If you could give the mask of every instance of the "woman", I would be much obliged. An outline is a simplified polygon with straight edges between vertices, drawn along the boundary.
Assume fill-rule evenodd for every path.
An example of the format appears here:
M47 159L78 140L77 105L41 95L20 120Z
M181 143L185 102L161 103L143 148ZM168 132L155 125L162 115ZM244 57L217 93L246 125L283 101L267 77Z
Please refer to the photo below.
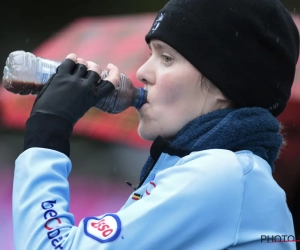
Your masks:
M151 51L150 57L138 71L137 76L148 91L148 102L138 111L140 118L138 132L142 138L153 141L149 158L142 169L140 184L118 213L84 218L78 227L74 226L73 217L69 210L69 191L67 177L71 170L70 153L70 138L74 124L94 105L99 97L107 95L119 82L119 71L116 66L108 64L110 72L107 79L100 81L101 90L96 92L95 87L100 78L101 68L94 63L70 54L37 97L26 125L24 152L17 158L14 182L13 202L15 249L205 249L295 249L294 236L293 221L285 200L285 194L272 177L273 164L277 157L283 141L276 118L284 109L289 98L299 51L299 34L289 14L277 0L259 0L221 1L213 0L183 1L171 0L159 13L146 38Z

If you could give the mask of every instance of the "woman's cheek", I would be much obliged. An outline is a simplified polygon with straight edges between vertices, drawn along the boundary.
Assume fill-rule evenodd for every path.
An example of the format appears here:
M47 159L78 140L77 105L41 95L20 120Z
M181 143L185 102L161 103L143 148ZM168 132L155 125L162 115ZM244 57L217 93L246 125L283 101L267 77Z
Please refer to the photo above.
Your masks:
M175 85L168 84L170 85L165 84L164 88L159 91L158 93L160 101L165 105L171 104L175 102L179 99L182 94L182 90Z
M173 102L179 99L183 96L184 96L186 90L187 84L183 82L183 80L178 76L174 75L173 74L172 79L170 75L170 77L165 76L164 79L162 79L161 89L160 89L159 93L163 94L163 98L165 102Z

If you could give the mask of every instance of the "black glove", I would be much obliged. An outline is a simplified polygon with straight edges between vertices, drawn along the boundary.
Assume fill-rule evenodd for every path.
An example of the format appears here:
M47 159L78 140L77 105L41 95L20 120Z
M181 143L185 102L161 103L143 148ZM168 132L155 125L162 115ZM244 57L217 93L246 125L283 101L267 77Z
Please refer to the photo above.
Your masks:
M99 99L106 96L115 89L114 85L108 81L102 81L98 84L100 78L99 74L93 71L87 71L87 67L82 64L77 64L70 59L66 59L58 68L56 73L49 80L40 92L37 97L32 108L31 115L26 124L26 129L23 149L26 150L33 147L45 148L58 151L68 156L70 155L70 139L74 124L92 107L96 104Z
M31 116L38 113L52 114L66 119L73 125L92 107L102 98L106 96L115 89L114 85L108 81L101 81L99 86L97 86L100 79L99 73L92 71L87 71L87 67L82 64L76 64L72 59L66 59L58 68L55 74L52 76L38 95L36 99L31 112Z

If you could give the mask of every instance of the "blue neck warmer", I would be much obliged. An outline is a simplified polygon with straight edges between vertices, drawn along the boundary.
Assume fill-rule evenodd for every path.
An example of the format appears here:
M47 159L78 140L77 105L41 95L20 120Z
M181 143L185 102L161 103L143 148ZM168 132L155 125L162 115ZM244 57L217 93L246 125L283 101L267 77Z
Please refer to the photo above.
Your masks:
M283 139L279 132L280 128L279 122L270 112L265 109L259 108L242 108L240 109L223 109L214 111L201 116L191 121L185 126L169 141L169 145L174 148L190 151L198 151L210 149L226 149L234 152L242 150L249 150L267 161L273 169L273 165L278 156ZM141 171L140 180L143 180L153 164L154 160L149 156Z

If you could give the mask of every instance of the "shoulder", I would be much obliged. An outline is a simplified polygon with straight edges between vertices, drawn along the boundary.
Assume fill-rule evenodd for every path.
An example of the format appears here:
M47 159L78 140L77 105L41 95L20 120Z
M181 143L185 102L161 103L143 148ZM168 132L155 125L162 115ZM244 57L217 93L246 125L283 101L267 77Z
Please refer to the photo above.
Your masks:
M174 187L183 186L188 190L191 195L198 193L217 196L220 198L225 198L224 193L233 195L242 198L244 186L244 177L247 169L253 167L253 162L252 153L248 151L237 153L228 150L216 149L211 150L205 150L191 153L191 154L180 159L174 166L157 173L156 180L160 180L169 185Z
M231 176L235 175L241 177L245 175L253 168L256 156L252 152L248 151L244 151L234 152L228 150L220 149L212 149L206 150L193 152L189 155L180 159L175 166L182 166L194 168L198 171L202 172L204 171L209 172L213 172L216 176L219 173L225 176L229 175Z
M231 230L231 237L235 234L242 206L244 191L244 175L239 158L235 153L225 150L206 150L204 151L194 152L187 156L180 159L174 166L157 173L153 181L156 187L154 194L159 194L159 198L168 196L172 200L172 204L177 204L177 206L186 206L193 215L198 215L203 214L202 219L204 223L211 224L213 220L219 224L218 230ZM152 188L149 182L149 190Z
M261 179L262 175L265 180L269 179L273 179L270 165L266 161L255 155L250 151L246 151L233 152L228 150L218 149L212 149L210 150L205 150L191 153L191 154L182 158L172 167L165 170L167 171L165 177L171 179L176 177L185 179L195 183L193 186L199 188L209 187L217 193L222 194L226 190L226 191L235 193L234 189L244 190L246 180Z

